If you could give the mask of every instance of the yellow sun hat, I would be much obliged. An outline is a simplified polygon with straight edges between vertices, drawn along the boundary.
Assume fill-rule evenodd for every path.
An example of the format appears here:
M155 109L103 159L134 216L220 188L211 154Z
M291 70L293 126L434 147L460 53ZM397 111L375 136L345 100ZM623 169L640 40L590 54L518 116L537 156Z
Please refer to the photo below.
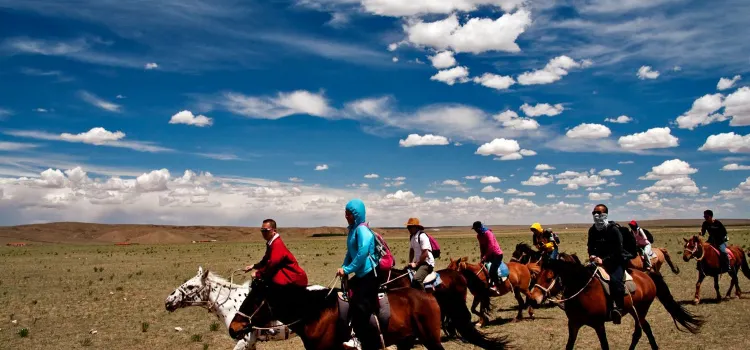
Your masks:
M541 233L543 231L542 227L540 223L535 223L530 226L530 230L531 229L537 230L536 231Z

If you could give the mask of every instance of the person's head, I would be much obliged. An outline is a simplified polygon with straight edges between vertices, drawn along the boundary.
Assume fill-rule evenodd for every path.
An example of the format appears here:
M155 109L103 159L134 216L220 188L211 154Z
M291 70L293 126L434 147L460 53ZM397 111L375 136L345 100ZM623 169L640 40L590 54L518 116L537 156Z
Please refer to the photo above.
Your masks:
M543 232L543 231L542 227L540 223L534 223L530 226L530 230L532 233L539 234Z
M347 221L350 226L354 225L358 225L366 221L366 211L365 206L362 200L358 199L352 199L346 204L345 209L345 217Z
M414 217L412 217L407 221L406 226L407 229L411 236L412 235L413 235L421 230L425 229L424 228L420 223L419 219Z
M636 221L635 220L631 220L628 225L630 226L630 228L634 230L638 228L638 225Z
M704 213L704 219L708 221L712 221L714 215L712 210L705 210Z
M608 218L608 209L606 205L602 204L597 204L592 212L593 219L596 229L600 231L605 229L608 224L607 216Z
M271 219L268 219L264 220L260 229L264 239L267 241L271 240L273 237L277 232L276 230L277 226L275 220Z
M479 234L483 233L482 229L483 227L482 223L479 221L475 221L472 226L472 229Z

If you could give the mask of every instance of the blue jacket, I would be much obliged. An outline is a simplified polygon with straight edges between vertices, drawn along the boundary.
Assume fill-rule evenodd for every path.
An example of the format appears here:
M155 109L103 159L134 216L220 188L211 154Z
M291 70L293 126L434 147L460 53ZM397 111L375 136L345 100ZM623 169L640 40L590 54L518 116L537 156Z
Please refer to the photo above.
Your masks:
M364 203L358 199L354 199L346 204L346 210L351 211L355 219L354 225L350 225L347 240L347 251L342 268L346 274L353 273L358 277L365 275L374 269L374 262L372 257L375 250L375 237L368 227L359 225L366 221L366 212Z

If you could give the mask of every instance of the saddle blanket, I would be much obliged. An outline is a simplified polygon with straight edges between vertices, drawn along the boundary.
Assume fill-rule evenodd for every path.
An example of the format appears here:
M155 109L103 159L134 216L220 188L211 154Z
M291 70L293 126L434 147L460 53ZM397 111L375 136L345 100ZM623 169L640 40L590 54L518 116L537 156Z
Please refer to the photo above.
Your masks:
M425 290L433 290L442 283L439 273L434 271L428 274L423 283ZM415 271L411 269L408 270L410 281L413 281L414 277Z
M609 286L610 277L606 270L600 266L597 269L597 279L600 281L605 292L605 294L610 295L610 284ZM626 294L633 294L636 290L636 285L631 276L626 270L625 272L625 288Z
M735 262L734 255L730 249L728 247L726 250L728 258L729 258L730 262L732 262L733 264L734 260ZM718 249L712 245L708 245L718 254L720 254L720 253L719 249Z
M498 268L498 278L499 276L501 282L503 282L507 280L509 276L509 269L505 262L501 262L500 266ZM490 263L485 263L485 267L489 272L490 270Z
M390 318L390 305L386 293L378 293L378 301L377 324L376 321L375 315L370 315L370 324L376 332L378 329L378 324L379 322L381 332L385 332L388 326ZM342 292L340 291L336 294L338 295L339 321L348 324L349 322L348 314L349 310L349 301L347 296Z

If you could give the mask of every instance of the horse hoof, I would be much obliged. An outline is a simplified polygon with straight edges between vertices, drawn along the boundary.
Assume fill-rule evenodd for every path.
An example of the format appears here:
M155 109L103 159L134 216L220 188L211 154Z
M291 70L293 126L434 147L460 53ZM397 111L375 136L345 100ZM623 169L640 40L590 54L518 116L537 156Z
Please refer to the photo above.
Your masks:
M698 299L694 299L693 302L694 305L698 305L700 302L700 300Z

